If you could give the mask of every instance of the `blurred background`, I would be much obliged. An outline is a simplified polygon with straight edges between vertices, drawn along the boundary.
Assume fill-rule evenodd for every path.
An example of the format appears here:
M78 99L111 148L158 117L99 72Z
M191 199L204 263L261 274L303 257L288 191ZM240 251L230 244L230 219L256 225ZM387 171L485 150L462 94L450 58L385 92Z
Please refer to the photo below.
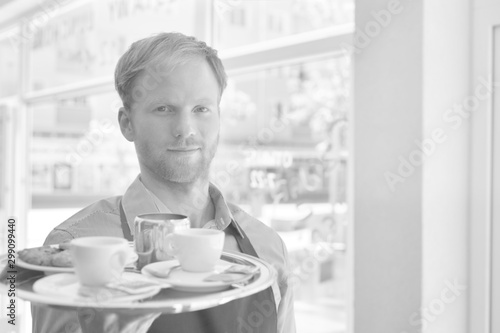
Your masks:
M139 172L134 146L122 137L117 122L117 110L122 104L114 88L113 75L117 60L134 41L160 31L178 31L205 41L218 50L229 76L229 83L221 104L221 143L212 168L212 180L221 187L227 199L238 204L276 230L286 242L293 267L298 332L346 332L345 250L348 206L346 202L347 132L352 71L350 53L332 47L353 33L354 0L235 1L231 0L197 1L193 0L144 1L128 0L55 0L45 2L2 1L0 27L4 31L0 36L0 151L4 157L10 149L21 149L15 153L22 161L16 166L27 174L19 179L11 199L24 208L18 227L18 248L40 246L51 229L85 206L101 198L122 194ZM18 311L20 332L30 332L30 312L26 306ZM9 177L5 165L0 162L0 180Z

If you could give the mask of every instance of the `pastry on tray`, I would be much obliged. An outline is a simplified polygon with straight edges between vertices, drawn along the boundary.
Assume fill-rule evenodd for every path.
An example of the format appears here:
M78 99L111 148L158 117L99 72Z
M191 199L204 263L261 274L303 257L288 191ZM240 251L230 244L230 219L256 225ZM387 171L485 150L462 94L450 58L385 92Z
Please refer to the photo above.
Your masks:
M34 265L44 266L65 267L73 267L71 259L71 255L69 249L69 242L65 242L60 244L58 249L57 247L45 246L21 250L18 254L20 259L25 262Z
M32 248L21 250L18 254L21 260L27 263L35 265L48 266L52 266L52 256L60 251L59 249L53 248L49 246L44 246L42 247Z
M73 267L70 251L66 250L62 250L57 253L53 254L52 257L51 262L52 266L61 267Z

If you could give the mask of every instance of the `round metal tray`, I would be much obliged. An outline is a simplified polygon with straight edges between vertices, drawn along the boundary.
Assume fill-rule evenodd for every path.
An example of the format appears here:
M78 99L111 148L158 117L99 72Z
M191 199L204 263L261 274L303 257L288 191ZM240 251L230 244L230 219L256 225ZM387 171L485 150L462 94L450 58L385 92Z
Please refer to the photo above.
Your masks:
M45 275L40 275L26 281L18 281L18 285L16 291L17 297L35 303L43 305L67 309L76 309L89 308L100 309L104 311L113 311L126 312L131 311L137 313L146 312L179 313L201 310L213 307L260 292L272 285L276 278L276 273L273 267L261 259L241 253L223 252L221 259L233 263L259 267L259 272L245 286L231 287L231 289L215 292L206 293L178 291L170 288L162 289L159 293L152 297L135 302L131 302L115 303L103 301L77 301L35 293L32 288L33 283ZM3 270L7 263L6 255L0 256L0 266ZM4 291L8 289L5 278L0 283L0 290Z

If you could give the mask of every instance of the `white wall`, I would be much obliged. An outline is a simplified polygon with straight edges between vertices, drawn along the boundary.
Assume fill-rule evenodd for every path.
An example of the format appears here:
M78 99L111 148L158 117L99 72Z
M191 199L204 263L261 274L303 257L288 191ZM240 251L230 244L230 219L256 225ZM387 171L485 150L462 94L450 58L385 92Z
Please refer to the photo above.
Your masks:
M356 24L358 31L373 28L376 21L383 27L355 57L354 120L354 269L356 275L354 285L354 332L384 333L389 332L466 332L467 318L467 291L463 289L467 282L468 173L469 141L467 118L455 129L458 120L450 113L443 121L443 115L457 103L461 103L469 96L470 50L469 0L452 0L400 1L400 10L395 10L389 19L376 19L374 13L397 8L391 6L391 1L373 0L358 0L356 4ZM422 143L426 148L426 154L420 152ZM424 155L424 164L420 165L419 158Z
M421 138L423 117L422 110L423 71L422 58L422 4L417 1L405 1L401 3L402 13L392 15L391 22L376 35L366 47L361 47L355 57L354 114L354 264L354 332L386 333L391 332L412 332L415 327L410 325L409 318L413 312L418 311L421 301L421 271L422 169L417 167L403 183L397 183L392 190L385 178L386 171L396 173L400 163L398 156L406 156L415 147L414 140ZM387 0L361 0L356 2L356 21L357 31L370 29L376 22L372 13L387 9Z
M432 132L440 127L447 139L442 143L436 146L435 153L429 157L423 169L422 211L423 273L422 307L428 310L429 315L423 318L427 324L425 332L466 332L467 320L467 238L469 194L468 183L470 139L469 135L470 121L469 113L463 105L469 101L470 91L470 68L471 54L470 39L471 33L469 0L426 0L424 6L424 35L423 56L424 62L423 129L424 137L430 137ZM450 283L456 286L456 290L450 287Z

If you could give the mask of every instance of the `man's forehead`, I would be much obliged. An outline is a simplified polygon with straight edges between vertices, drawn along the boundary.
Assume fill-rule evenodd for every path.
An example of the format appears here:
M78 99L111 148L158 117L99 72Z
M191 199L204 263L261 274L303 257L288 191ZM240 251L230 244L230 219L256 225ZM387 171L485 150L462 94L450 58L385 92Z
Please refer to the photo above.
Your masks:
M218 86L218 81L215 73L206 59L199 57L196 58L189 59L179 62L173 63L168 60L162 62L149 64L139 71L132 83L132 86L143 83L145 83L149 86L153 86L157 83L163 83L178 80L178 75L188 71L194 72L201 75L204 67L209 78L213 78ZM201 76L197 75L198 79Z
M198 55L188 55L181 58L171 58L166 56L159 58L152 59L144 68L141 73L154 73L158 75L167 75L171 74L171 72L176 70L180 67L190 64L205 64L209 66L208 62L205 58Z
M137 103L151 102L153 97L157 95L163 99L163 103L167 99L172 100L179 93L192 92L189 100L200 99L209 99L213 103L219 103L221 98L222 92L216 71L205 57L198 55L190 55L177 61L167 56L160 58L153 59L137 73L127 90L128 100L131 107ZM170 94L166 95L168 90L163 88L168 88ZM176 87L180 90L175 92Z

